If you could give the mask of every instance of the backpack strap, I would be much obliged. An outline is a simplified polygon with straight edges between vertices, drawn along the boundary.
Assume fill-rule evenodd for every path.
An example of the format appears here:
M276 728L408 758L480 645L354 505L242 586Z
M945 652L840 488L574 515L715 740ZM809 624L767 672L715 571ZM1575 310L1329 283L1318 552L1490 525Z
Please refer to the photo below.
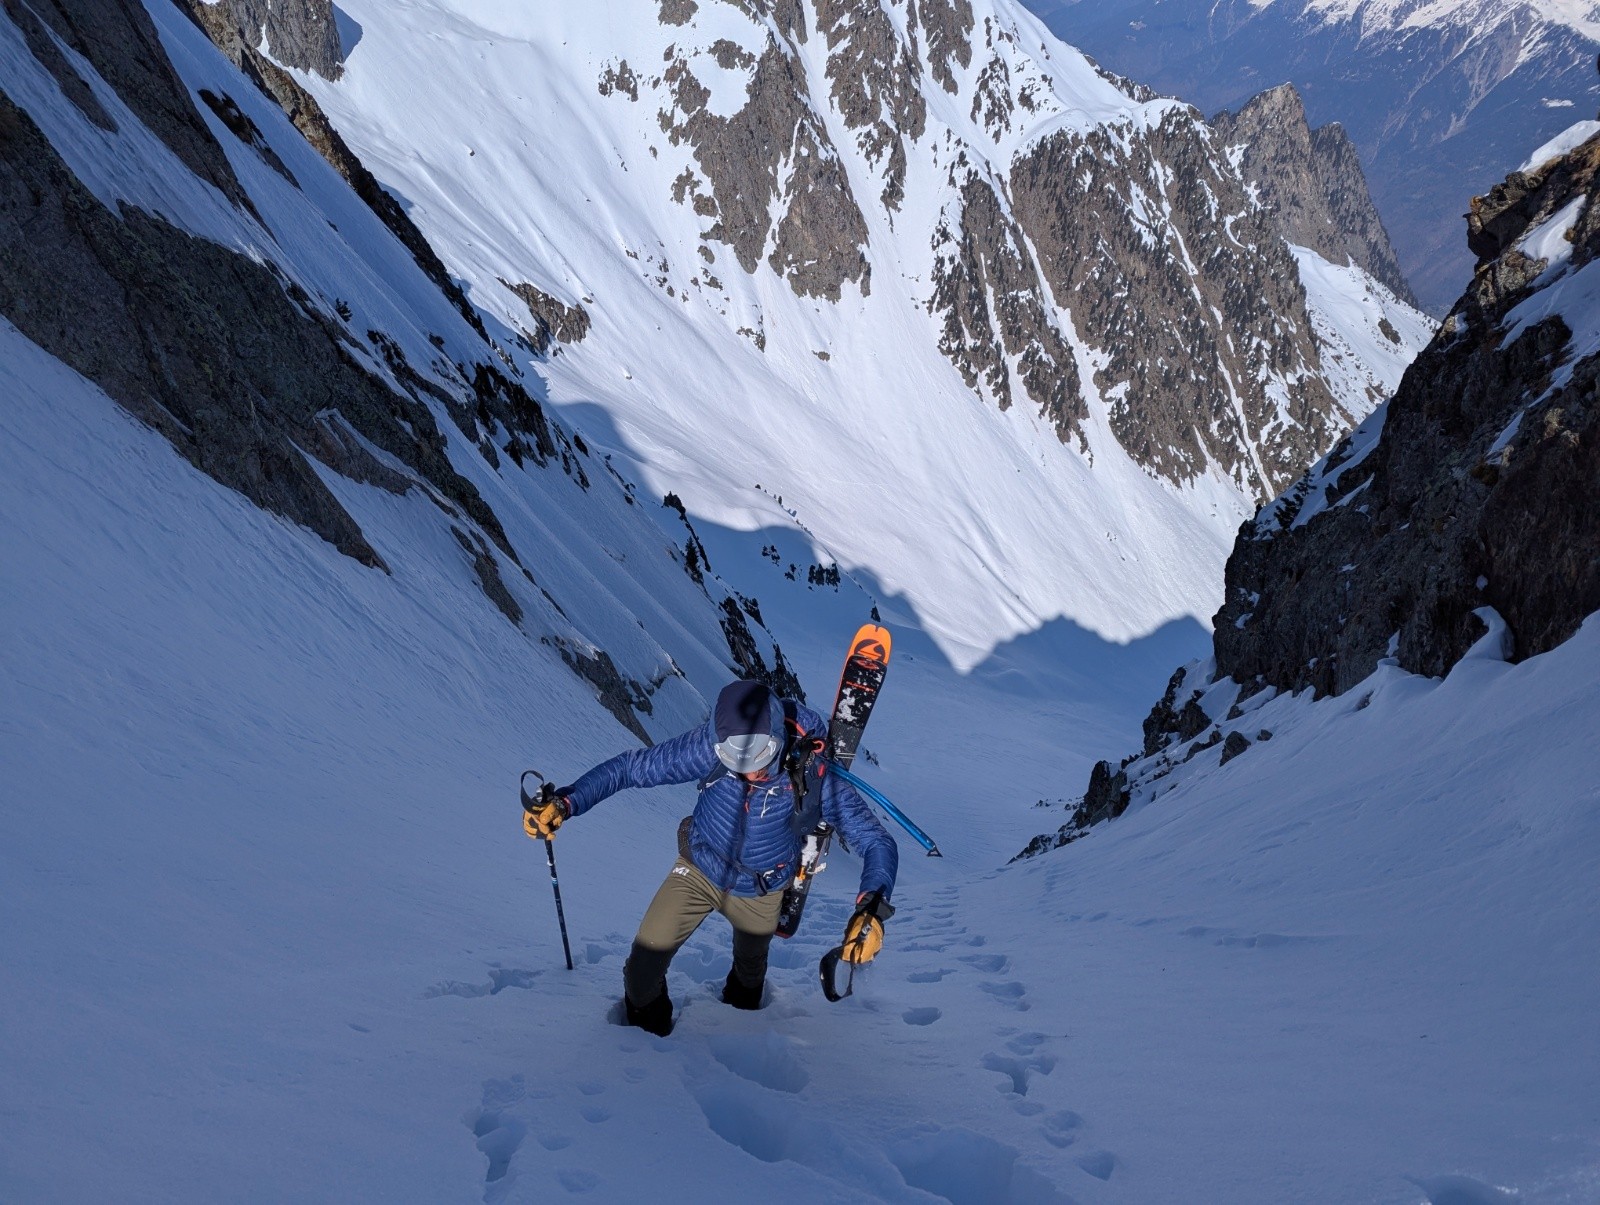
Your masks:
M782 758L785 769L790 777L794 798L794 826L797 834L803 836L821 823L821 792L810 790L813 764L819 779L826 770L819 756L825 747L825 740L809 735L799 721L797 702L786 697L783 701L786 738Z

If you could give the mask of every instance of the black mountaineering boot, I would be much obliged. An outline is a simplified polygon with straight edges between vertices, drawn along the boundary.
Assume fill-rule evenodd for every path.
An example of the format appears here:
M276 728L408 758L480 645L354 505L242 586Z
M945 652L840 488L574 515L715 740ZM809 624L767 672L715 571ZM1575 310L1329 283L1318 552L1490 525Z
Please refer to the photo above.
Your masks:
M627 1023L659 1036L668 1036L673 1028L673 1006L665 987L651 1002L637 1007L625 994L624 1000Z
M725 1003L742 1010L756 1010L760 1008L764 982L757 983L753 988L745 986L737 977L736 973L731 969L722 991L721 999Z

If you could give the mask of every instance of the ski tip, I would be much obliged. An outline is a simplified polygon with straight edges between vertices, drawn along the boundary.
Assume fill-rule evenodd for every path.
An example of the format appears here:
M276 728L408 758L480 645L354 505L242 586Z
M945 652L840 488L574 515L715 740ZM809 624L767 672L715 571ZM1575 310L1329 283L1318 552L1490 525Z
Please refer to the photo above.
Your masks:
M879 655L886 661L892 646L892 638L887 628L875 623L868 623L862 625L857 631L851 643L853 652L865 645L876 644L880 646Z
M942 854L936 846L928 850L927 857L937 857L942 858Z

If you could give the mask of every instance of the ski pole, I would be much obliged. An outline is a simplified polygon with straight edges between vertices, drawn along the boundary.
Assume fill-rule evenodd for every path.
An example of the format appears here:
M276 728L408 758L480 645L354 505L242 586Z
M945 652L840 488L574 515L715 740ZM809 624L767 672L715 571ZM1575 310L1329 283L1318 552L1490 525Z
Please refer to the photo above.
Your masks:
M943 857L933 840L884 795L852 773L834 762L828 762L829 769L877 804L932 856Z
M543 840L546 851L554 895L555 905L567 967L569 971L574 969L556 868L554 860L552 839L547 836ZM538 779L541 784L548 785L545 779L537 771L529 770L524 772L519 784L523 806L530 812L535 801L526 790L526 777L531 774Z

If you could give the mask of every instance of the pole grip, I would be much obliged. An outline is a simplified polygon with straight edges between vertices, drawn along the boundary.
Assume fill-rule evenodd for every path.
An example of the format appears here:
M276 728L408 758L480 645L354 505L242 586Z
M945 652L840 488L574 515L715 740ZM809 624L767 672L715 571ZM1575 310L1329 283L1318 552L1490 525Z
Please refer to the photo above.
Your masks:
M557 872L555 865L552 840L547 836L544 841L552 884L555 905L567 969L570 971L574 969ZM526 779L531 774L543 785L548 785L547 780L536 771L531 769L523 772L518 784L524 810L531 810L537 801L526 790Z

